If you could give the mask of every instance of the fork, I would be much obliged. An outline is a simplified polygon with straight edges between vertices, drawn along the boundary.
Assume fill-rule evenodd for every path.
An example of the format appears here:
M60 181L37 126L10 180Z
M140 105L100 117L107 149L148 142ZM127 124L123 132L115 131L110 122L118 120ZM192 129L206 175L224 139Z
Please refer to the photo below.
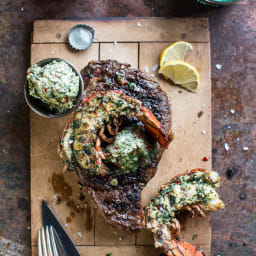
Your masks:
M38 230L38 250L39 256L58 256L67 255L64 249L60 239L56 231L53 226L45 226L47 227L42 227L42 228Z

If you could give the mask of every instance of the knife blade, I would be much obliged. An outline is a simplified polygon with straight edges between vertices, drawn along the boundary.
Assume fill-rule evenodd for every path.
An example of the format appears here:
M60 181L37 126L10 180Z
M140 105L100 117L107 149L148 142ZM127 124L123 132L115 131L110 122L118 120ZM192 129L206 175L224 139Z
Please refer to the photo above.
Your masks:
M53 226L55 229L62 243L64 248L69 256L80 256L80 255L77 250L72 241L60 223L57 219L52 211L44 200L42 200L42 214L43 226Z

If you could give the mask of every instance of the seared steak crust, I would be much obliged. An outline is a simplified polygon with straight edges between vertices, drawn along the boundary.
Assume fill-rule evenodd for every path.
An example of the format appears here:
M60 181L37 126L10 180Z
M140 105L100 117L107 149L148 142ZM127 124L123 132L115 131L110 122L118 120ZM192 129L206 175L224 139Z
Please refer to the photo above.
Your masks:
M143 169L139 170L134 174L113 174L104 176L96 175L90 175L87 171L77 167L75 169L82 182L88 186L94 201L100 213L107 223L118 229L123 229L130 233L138 231L144 227L144 213L141 204L141 191L147 183L154 175L156 171L158 163L162 155L164 149L160 146L152 136L148 136L148 141L153 145L157 145L157 156L150 169ZM108 60L104 61L92 61L83 69L81 73L83 77L85 86L85 99L97 91L118 90L123 92L127 95L135 98L141 101L156 117L160 121L165 134L168 136L171 127L170 114L170 108L167 95L160 87L159 83L147 78L145 74L139 70L131 68L129 64L123 64L113 60ZM118 180L118 186L110 186L110 180L114 178ZM125 122L138 123L138 120L123 120Z
M139 230L144 227L144 212L141 203L141 192L145 184L138 184L133 184L128 185L124 186L120 186L116 189L106 190L95 190L91 189L93 199L96 204L98 209L100 213L104 218L106 222L115 228L124 229L130 233L135 232Z
M85 88L85 96L88 96L95 92L103 90L118 90L122 91L127 95L135 98L143 102L146 107L154 114L161 123L166 135L169 131L171 126L170 113L170 108L168 98L166 94L160 87L159 83L154 81L146 76L145 73L137 69L131 68L130 64L122 64L117 61L113 60L107 60L105 61L93 61L89 62L87 66L83 69L81 73L84 80ZM125 77L128 83L133 83L136 85L133 87L129 87L129 84L122 84L118 78L118 75Z

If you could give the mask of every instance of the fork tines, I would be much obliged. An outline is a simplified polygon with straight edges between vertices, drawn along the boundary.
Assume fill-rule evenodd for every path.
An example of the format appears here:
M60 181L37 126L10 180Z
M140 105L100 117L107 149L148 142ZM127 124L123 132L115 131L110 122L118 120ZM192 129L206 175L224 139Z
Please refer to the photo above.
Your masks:
M47 227L42 227L42 228L38 230L38 248L39 256L59 256L59 255L56 243L56 232L52 226L45 226Z

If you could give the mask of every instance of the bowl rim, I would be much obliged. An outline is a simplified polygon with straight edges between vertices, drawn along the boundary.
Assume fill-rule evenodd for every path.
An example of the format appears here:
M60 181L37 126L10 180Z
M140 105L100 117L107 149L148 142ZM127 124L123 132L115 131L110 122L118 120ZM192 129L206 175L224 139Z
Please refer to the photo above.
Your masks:
M25 100L28 106L37 114L43 117L50 118L58 118L63 117L73 112L73 111L77 106L80 102L84 92L84 84L82 76L80 72L77 67L73 66L75 65L66 60L62 58L47 58L41 60L34 64L32 66L36 64L41 67L45 66L46 65L55 60L59 62L63 61L69 65L79 78L79 91L77 97L76 97L74 106L70 109L68 109L62 112L56 113L50 113L50 110L48 114L44 113L38 109L35 105L37 104L31 104L31 99L35 100L34 96L29 95L29 92L27 78L25 78L24 93ZM38 100L38 104L44 104L39 100Z
M240 2L245 1L243 0L235 0L227 1L223 0L226 2L221 2L218 0L203 0L204 3L206 3L218 5L230 5Z

